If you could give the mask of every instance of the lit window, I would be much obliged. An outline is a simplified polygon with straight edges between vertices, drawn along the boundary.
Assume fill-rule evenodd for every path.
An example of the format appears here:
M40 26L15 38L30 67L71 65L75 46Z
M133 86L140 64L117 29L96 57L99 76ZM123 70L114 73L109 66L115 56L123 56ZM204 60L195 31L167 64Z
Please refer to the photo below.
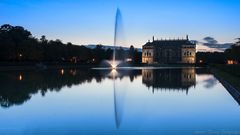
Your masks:
M234 64L234 61L233 60L229 60L228 59L227 64L230 65Z

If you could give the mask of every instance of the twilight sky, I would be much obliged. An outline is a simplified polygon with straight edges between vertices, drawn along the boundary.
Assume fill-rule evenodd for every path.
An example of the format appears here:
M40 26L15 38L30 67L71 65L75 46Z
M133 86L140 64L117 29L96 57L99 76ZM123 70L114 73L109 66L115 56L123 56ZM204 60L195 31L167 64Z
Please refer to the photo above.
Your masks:
M136 47L141 47L147 40L152 38L153 34L157 38L170 38L184 37L187 33L191 40L197 40L203 43L203 38L208 37L212 37L220 43L234 42L234 38L240 37L240 0L0 0L0 25L7 23L14 25L20 25L31 31L33 35L39 38L42 35L46 35L48 39L60 39L64 42L71 42L75 44L113 44L114 22L117 7L121 9L123 24L123 28L125 40L125 46L129 46L132 44Z

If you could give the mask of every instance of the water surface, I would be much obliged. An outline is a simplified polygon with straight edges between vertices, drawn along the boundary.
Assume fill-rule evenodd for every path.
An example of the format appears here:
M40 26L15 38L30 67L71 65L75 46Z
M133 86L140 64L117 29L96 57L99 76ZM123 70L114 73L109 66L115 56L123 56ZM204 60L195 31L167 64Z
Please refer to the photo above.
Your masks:
M148 135L153 134L174 135L185 134L183 135L200 134L240 134L240 110L239 105L223 86L207 69L199 68L126 68L115 71L91 69L70 69L48 70L40 71L36 70L20 71L5 71L0 72L0 135L51 135L56 134L61 135L72 134L70 135L87 134L144 134Z

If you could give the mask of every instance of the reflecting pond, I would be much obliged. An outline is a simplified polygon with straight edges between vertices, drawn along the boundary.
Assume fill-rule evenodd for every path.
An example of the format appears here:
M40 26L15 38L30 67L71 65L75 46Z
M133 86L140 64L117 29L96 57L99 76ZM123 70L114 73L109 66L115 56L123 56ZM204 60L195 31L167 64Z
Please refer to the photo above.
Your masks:
M148 135L153 134L176 135L182 134L187 135L198 134L196 135L215 134L240 134L240 109L237 98L233 97L211 72L204 68L124 68L116 70L94 69L69 69L47 70L6 71L0 72L0 134L3 135L64 135L69 134L74 135L85 134L129 134L133 135L144 134Z

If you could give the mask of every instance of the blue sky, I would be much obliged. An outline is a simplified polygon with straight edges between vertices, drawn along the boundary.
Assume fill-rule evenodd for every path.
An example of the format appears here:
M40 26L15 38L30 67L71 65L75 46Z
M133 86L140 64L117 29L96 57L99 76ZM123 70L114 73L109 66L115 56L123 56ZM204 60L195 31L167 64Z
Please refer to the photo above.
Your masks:
M14 25L18 25L23 26L32 32L34 36L39 37L42 35L46 35L48 39L60 39L64 42L71 42L77 44L113 44L114 22L116 10L118 6L122 12L123 28L125 40L125 46L130 46L131 44L137 47L141 47L147 40L152 38L153 34L157 38L170 38L184 37L187 33L192 40L201 40L205 37L209 36L213 37L221 43L230 42L234 42L234 38L240 37L240 0L0 0L0 25L7 23Z

